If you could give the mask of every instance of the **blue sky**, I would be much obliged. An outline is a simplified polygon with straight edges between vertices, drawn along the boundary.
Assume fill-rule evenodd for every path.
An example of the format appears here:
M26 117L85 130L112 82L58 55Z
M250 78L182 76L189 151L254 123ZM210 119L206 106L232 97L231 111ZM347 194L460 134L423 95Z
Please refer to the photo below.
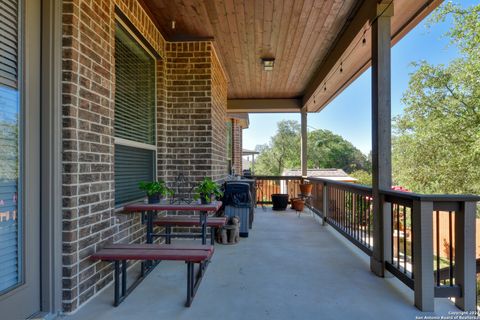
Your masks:
M371 73L370 68L319 113L309 113L308 118L309 129L327 129L342 136L366 154L371 150ZM404 107L400 101L403 93L408 86L409 75L416 69L410 64L415 61L425 60L433 64L446 64L457 56L456 48L450 46L447 38L443 36L451 24L450 19L440 24L436 24L427 29L425 18L421 23L392 48L392 117L402 113ZM250 114L250 127L243 131L243 148L254 149L256 145L267 143L276 132L276 123L281 120L300 120L300 114L287 113L289 114ZM466 7L478 3L474 0L462 0L461 4Z

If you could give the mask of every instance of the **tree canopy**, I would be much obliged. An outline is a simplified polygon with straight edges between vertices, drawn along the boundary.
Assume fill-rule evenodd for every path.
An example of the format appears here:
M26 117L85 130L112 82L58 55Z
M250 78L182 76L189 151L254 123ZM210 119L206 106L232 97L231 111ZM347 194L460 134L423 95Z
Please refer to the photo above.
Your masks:
M408 87L401 100L406 106L402 115L394 119L393 158L394 182L414 191L425 193L473 193L480 194L480 73L480 4L465 9L451 3L446 3L436 11L430 21L432 23L443 21L448 18L452 19L452 26L446 35L450 39L450 43L458 49L459 57L446 65L433 65L425 61L415 62L416 70L411 76Z
M308 168L339 168L344 170L348 173L357 170L371 171L371 167L370 163L366 156L349 142L328 130L315 130L308 133L307 141L308 151ZM288 120L277 122L277 132L266 145L258 145L255 150L260 152L255 164L255 173L262 175L281 175L284 169L300 168L301 142L300 125L298 121Z

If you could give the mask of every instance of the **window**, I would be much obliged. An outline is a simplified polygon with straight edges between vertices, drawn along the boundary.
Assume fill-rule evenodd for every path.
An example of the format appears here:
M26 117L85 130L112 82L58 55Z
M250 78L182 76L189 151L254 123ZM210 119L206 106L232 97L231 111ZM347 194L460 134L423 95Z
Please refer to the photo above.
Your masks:
M117 22L115 38L115 117L114 121L115 137L115 202L117 206L139 199L145 194L137 188L140 180L155 180L156 146L156 140L155 136L156 130L155 112L156 98L156 66L155 59L121 24Z
M12 3L2 4L2 18L0 22L0 35L1 39L0 54L0 168L0 295L19 285L22 281L22 259L23 253L22 238L22 221L24 214L21 204L18 200L22 193L21 184L22 179L21 160L22 156L21 152L22 114L20 105L19 66L19 34L18 30L19 20L19 1L12 1Z

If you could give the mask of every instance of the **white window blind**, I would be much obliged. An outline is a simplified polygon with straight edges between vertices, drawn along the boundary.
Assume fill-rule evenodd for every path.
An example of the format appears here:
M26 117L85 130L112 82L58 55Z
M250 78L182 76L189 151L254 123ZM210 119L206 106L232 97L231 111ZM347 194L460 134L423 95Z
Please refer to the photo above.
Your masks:
M19 9L19 0L1 0L0 5L0 295L10 290L21 282L21 258L22 254L21 227L21 212L18 201L19 197L19 151L20 113L19 104L18 67Z
M155 177L155 142L156 124L155 117L156 87L155 71L156 65L155 60L130 33L118 23L116 27L115 50L115 121L114 125L116 141L115 150L115 202L117 206L143 197L144 193L137 188L140 181L153 181Z

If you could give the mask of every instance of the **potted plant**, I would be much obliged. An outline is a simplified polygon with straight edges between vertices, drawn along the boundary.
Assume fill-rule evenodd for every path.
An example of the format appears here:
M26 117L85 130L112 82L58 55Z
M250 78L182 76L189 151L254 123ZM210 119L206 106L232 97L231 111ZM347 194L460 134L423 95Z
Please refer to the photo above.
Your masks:
M312 189L313 188L313 184L306 182L299 184L300 188L300 190L302 195L307 196L311 195Z
M151 204L159 203L162 197L171 196L173 195L173 191L166 186L164 181L162 180L158 180L160 181L147 182L143 181L139 183L139 189L145 191L147 195L148 199L148 203Z
M210 178L205 178L195 189L196 194L194 198L196 200L200 199L202 204L207 204L211 203L212 199L212 196L219 198L223 196L223 193L220 188L220 185L215 182Z
M305 202L303 199L299 198L296 198L292 200L292 209L293 209L300 212L304 210Z

